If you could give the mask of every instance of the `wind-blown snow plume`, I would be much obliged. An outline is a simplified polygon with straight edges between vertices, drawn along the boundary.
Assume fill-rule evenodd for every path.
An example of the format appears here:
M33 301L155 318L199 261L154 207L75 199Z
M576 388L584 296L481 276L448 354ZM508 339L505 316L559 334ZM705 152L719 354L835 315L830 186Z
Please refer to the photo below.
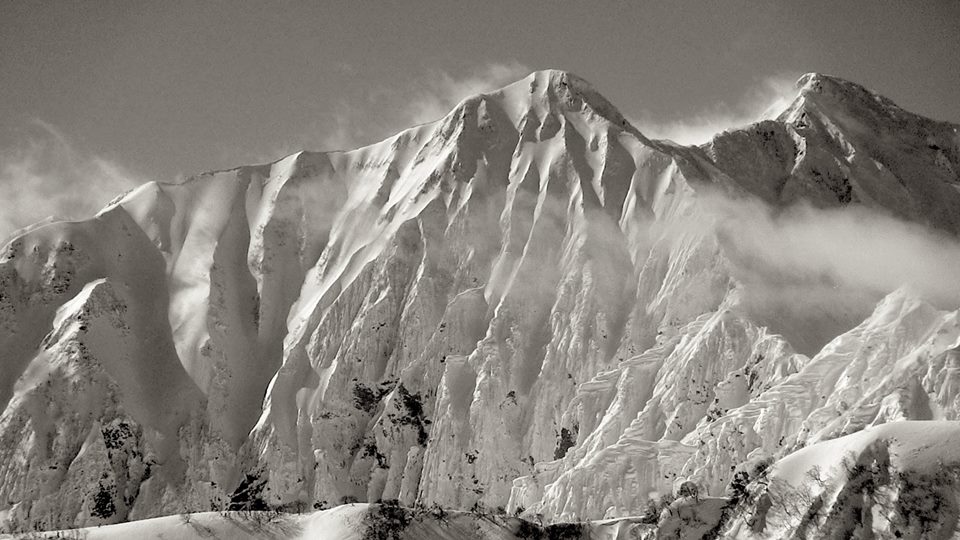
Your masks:
M3 192L0 208L0 238L45 216L67 219L76 219L92 215L115 195L145 181L118 164L101 156L85 154L56 127L41 120L34 120L31 136L17 147L0 150L0 188Z
M318 149L337 150L352 148L376 142L405 128L439 119L446 114L458 103L467 97L499 88L528 74L532 70L514 60L504 62L492 62L479 66L464 74L454 74L444 70L432 69L408 82L401 82L395 87L373 89L359 99L342 100L338 103L332 116L332 125L317 125L319 145Z
M743 99L733 104L720 102L690 115L670 120L657 119L651 111L643 111L630 121L645 134L654 139L668 139L680 144L691 145L708 142L714 135L726 130L743 126L759 120L775 116L784 110L795 96L795 82L799 74L778 74L764 78L756 85L746 92Z
M497 89L530 73L530 69L514 60L505 63L493 62L476 68L464 76L457 76L442 70L430 70L426 76L417 80L415 91L417 96L404 111L408 118L407 125L429 122L444 116L458 103L467 97Z

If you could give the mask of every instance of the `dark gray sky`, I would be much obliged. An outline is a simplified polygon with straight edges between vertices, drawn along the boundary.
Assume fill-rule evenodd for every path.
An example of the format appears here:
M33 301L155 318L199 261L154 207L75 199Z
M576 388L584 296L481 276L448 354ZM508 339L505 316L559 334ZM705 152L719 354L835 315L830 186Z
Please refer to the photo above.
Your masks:
M647 134L693 140L728 123L748 120L804 71L821 71L855 81L890 97L911 111L960 123L960 0L876 2L639 2L356 2L160 2L114 1L32 2L1 0L0 17L0 197L17 203L0 222L0 229L38 219L50 208L61 213L86 212L110 199L114 193L97 193L141 180L167 180L211 169L272 160L300 148L329 149L375 142L412 123L435 119L467 94L498 87L536 69L561 68L588 79Z

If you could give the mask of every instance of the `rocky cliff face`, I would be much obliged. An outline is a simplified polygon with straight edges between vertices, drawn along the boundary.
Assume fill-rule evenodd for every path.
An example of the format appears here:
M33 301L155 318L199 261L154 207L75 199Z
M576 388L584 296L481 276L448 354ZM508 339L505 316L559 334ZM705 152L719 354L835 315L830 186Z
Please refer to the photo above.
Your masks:
M647 139L587 83L568 73L545 70L494 93L468 98L442 120L407 130L378 144L348 152L294 154L271 164L205 174L177 184L150 183L120 197L89 222L38 225L7 244L0 266L0 341L2 348L0 504L11 528L83 526L185 511L256 508L304 509L355 501L398 499L402 504L497 510L568 521L643 514L649 502L687 480L709 494L721 494L741 470L782 458L794 450L879 424L908 420L954 420L960 412L954 358L960 339L955 308L916 289L842 284L829 275L792 275L743 246L744 209L776 217L800 202L833 213L856 207L928 228L952 240L960 230L960 137L956 126L919 117L852 83L812 73L799 80L797 100L776 118L724 133L700 148ZM832 291L797 310L793 301L811 282Z

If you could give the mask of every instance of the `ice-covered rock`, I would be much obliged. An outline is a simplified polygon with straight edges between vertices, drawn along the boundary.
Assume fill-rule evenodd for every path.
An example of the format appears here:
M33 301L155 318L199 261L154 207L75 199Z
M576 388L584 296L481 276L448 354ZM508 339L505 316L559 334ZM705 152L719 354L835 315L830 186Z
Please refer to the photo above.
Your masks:
M960 207L957 127L912 114L852 83L816 74L800 79L797 99L779 117L719 135L701 148L648 139L584 80L562 71L542 71L500 90L466 99L442 119L406 130L382 142L347 152L301 152L272 163L204 174L177 184L149 183L125 195L88 222L47 224L26 230L7 245L0 263L0 440L0 508L10 528L68 528L189 511L279 509L300 511L354 501L398 500L403 504L514 513L556 522L640 516L647 535L657 522L680 537L688 517L710 529L730 525L735 516L721 495L742 470L871 426L907 420L955 420L958 414L957 313L909 288L847 290L798 313L785 309L809 282L829 282L830 276L806 276L782 289L784 274L736 242L749 220L730 219L729 208L778 213L801 200L818 208L855 205L956 235ZM670 503L679 522L644 514L651 502L681 486L697 486L702 500ZM641 529L618 524L612 537Z

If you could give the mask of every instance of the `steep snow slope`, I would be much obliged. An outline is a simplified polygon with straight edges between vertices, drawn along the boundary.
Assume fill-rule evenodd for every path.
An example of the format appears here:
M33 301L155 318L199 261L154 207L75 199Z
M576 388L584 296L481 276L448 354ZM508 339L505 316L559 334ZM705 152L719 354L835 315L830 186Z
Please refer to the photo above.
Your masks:
M93 220L80 224L58 223L46 225L7 245L4 260L4 338L12 345L5 351L4 368L15 371L6 383L9 397L0 418L2 497L11 504L7 510L10 522L54 527L68 514L75 524L110 522L124 519L155 464L163 461L172 481L183 466L178 449L178 432L204 398L183 370L174 349L165 315L167 296L162 261L135 223L122 211L108 211Z
M758 297L777 297L781 278L738 248L737 226L715 201L744 201L775 213L800 199L822 207L854 204L957 233L958 127L915 116L854 84L816 74L801 78L796 101L776 119L721 135L699 149L647 139L585 81L560 71L543 71L495 92L467 98L444 118L350 152L300 152L270 164L204 174L179 184L150 183L120 197L92 220L31 228L10 243L0 264L1 434L9 457L0 468L0 501L11 528L66 528L188 511L272 508L302 510L356 500L495 510L573 521L643 514L650 501L689 480L704 493L720 494L739 468L783 457L792 450L884 422L956 418L956 314L907 290L853 291L799 315L758 304ZM676 515L699 511L681 500Z
M853 434L813 445L791 454L760 474L750 485L744 485L728 502L726 516L718 516L717 529L723 536L741 538L870 538L949 539L960 535L957 491L960 468L958 449L960 429L955 421L906 421L873 426Z

